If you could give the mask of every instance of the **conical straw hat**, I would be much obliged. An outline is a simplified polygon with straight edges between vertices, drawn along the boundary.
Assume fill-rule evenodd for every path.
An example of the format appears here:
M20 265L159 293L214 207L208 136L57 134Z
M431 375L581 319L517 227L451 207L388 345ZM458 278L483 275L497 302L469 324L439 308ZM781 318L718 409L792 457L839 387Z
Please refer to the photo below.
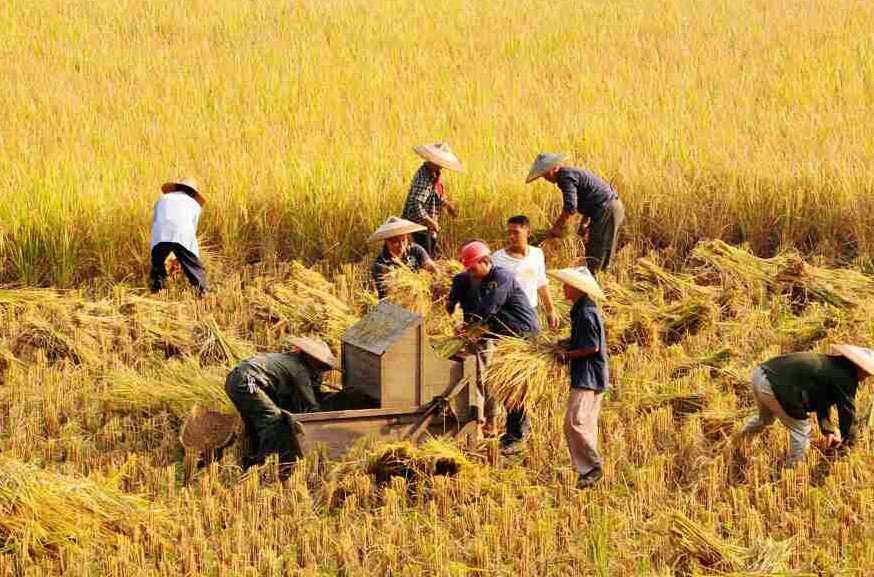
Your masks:
M857 366L870 375L874 375L874 350L847 344L835 344L831 346L831 354L843 356L852 362Z
M539 153L534 161L525 182L529 183L543 176L548 171L562 161L566 157L562 154L554 153Z
M390 216L377 230L373 232L367 240L368 244L407 234L414 232L423 231L427 230L425 226L394 216Z
M606 297L595 279L586 267L581 267L577 268L569 268L547 271L548 275L583 292L594 300L605 301Z
M309 337L295 337L290 340L291 344L297 348L302 352L322 363L331 369L337 369L337 362L329 346L323 340Z
M435 143L415 146L413 150L420 156L427 161L447 169L455 171L461 171L462 167L461 162L446 143Z
M166 194L173 192L183 192L194 198L201 205L205 204L206 200L202 193L201 193L195 180L189 177L185 177L181 179L164 183L161 187L162 192Z

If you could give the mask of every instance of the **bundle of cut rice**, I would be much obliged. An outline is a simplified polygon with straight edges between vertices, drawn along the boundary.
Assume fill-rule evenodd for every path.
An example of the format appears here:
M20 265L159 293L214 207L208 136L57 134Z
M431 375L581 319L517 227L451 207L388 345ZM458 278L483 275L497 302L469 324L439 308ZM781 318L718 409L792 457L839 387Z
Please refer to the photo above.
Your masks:
M394 268L388 272L383 281L387 291L387 300L396 304L408 310L426 317L432 312L432 285L434 277L429 271L416 271L404 266Z
M719 317L712 301L705 298L697 297L687 299L665 307L657 312L657 319L662 327L662 339L668 344L677 343L685 334L694 334L710 325Z
M255 351L254 347L239 338L231 332L225 332L220 329L214 317L210 317L198 327L198 339L202 344L198 355L201 365L221 364L232 370L240 361L253 355Z
M645 257L638 259L634 271L638 287L644 292L648 292L651 286L658 286L664 290L666 297L673 299L683 299L693 296L712 298L715 292L712 287L701 286L695 283L692 277L669 272L650 259Z
M672 378L678 378L687 374L693 370L700 367L708 367L717 368L725 365L733 356L731 347L722 347L711 352L694 358L687 359L676 366L671 373Z
M682 393L667 392L661 393L653 394L641 399L639 406L640 410L647 412L666 406L670 406L674 414L678 416L699 412L703 410L707 402L707 396L704 392Z
M546 398L554 397L566 387L567 379L563 365L557 362L556 354L560 350L557 343L546 338L503 337L495 342L493 359L487 371L486 386L491 395L510 408L532 408Z
M699 563L704 567L724 571L730 571L742 568L747 553L745 549L728 543L709 532L678 511L670 514L670 532L680 556Z

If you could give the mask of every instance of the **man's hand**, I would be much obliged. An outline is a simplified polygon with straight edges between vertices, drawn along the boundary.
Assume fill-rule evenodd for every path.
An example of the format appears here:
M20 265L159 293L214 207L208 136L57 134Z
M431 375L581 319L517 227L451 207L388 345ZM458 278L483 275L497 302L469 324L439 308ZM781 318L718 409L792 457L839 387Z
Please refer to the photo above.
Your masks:
M547 311L547 318L550 330L557 331L559 327L559 318L557 314L553 311Z
M825 434L823 441L823 446L827 449L836 449L841 443L837 436L833 434Z
M564 364L568 362L567 350L560 350L556 352L556 361L561 364Z
M566 235L566 227L563 225L554 225L547 231L546 236L548 238L560 238Z
M589 220L582 220L578 228L578 235L584 240L588 238L589 232Z
M425 222L426 228L430 231L436 234L440 232L440 227L438 222L432 218L428 218Z
M448 202L449 201L444 200L444 205L446 209L449 214L453 218L457 216L457 210L452 203Z

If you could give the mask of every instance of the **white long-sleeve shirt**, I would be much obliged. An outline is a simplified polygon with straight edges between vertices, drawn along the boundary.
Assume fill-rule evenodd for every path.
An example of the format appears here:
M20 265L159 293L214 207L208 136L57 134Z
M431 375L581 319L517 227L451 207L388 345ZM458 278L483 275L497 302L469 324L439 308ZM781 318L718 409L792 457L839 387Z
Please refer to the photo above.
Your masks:
M199 257L199 247L197 239L197 228L201 211L201 205L190 196L182 192L170 192L162 195L160 199L155 203L153 222L151 230L151 247L163 242L178 243Z

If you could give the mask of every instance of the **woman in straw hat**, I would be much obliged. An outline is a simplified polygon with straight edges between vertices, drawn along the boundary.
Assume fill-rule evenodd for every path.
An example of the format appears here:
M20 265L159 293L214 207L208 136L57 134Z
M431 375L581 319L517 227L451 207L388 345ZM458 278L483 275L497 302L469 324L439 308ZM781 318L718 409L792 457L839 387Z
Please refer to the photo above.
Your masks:
M604 392L609 389L609 362L603 318L596 302L604 300L604 294L587 268L567 268L547 273L563 283L565 297L574 304L570 312L571 322L571 338L563 343L564 347L558 354L558 361L570 364L570 390L564 423L564 433L573 464L578 474L577 487L581 489L590 487L602 478L603 461L598 451L598 420Z
M272 454L278 454L280 465L291 463L302 455L296 436L301 427L291 418L291 413L313 412L319 409L318 393L324 372L337 368L337 362L328 345L320 339L302 337L290 339L293 352L260 354L239 363L226 379L225 391L242 417L248 444L243 464L245 468L262 462Z
M185 275L201 297L207 292L207 285L205 271L199 257L199 248L197 238L197 229L202 208L206 201L193 179L187 177L180 180L168 182L161 187L162 197L155 203L151 235L151 259L150 286L152 293L162 289L166 283L168 274L166 264L169 255L173 254Z
M368 243L383 241L383 246L382 250L373 263L371 271L380 300L387 296L387 288L385 284L385 277L393 269L404 266L414 270L424 269L436 273L438 270L434 262L423 247L410 241L409 234L426 230L425 227L401 218L390 216L368 239Z
M855 397L860 381L874 372L874 351L849 345L834 345L829 355L810 352L800 352L772 358L755 369L752 376L752 390L758 406L758 414L747 423L740 433L741 438L757 435L778 419L790 432L790 450L786 460L787 466L792 466L803 458L809 443L811 428L808 413L816 413L820 429L824 436L823 445L829 449L851 446L856 436ZM839 435L830 419L831 407L838 407Z
M457 171L463 170L459 160L446 142L414 146L414 151L425 160L414 176L409 189L402 216L405 219L424 226L426 230L413 233L413 240L427 251L433 257L437 248L437 235L440 230L439 219L441 211L444 207L453 218L456 214L456 209L446 196L441 178L442 169Z
M625 211L623 203L609 184L591 172L577 168L562 166L563 154L542 153L537 155L526 179L526 184L542 178L554 184L561 190L563 197L563 211L548 233L549 237L563 236L567 221L578 212L584 217L577 232L585 239L586 261L587 267L592 271L607 270L617 249L620 229L625 219Z

